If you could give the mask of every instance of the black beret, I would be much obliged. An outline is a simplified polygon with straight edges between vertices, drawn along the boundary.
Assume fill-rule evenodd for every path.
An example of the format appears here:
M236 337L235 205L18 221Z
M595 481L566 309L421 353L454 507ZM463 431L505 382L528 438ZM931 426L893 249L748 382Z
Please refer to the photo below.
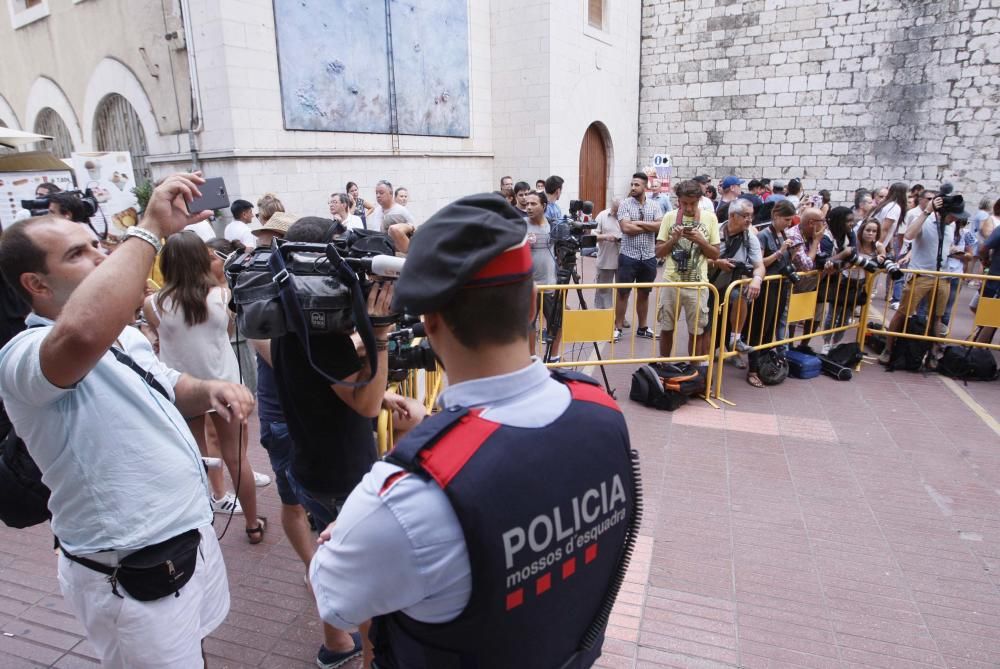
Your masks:
M405 263L398 280L393 301L393 310L418 315L439 310L448 303L459 289L469 284L486 265L506 252L524 246L527 234L527 225L523 214L509 204L501 195L485 193L461 198L438 211L416 230L411 241ZM527 275L531 274L529 265Z

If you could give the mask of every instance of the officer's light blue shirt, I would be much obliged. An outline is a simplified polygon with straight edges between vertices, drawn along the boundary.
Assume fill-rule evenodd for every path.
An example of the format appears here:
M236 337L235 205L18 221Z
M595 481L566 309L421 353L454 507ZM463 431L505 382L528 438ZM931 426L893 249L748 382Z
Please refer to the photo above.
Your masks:
M127 551L157 543L193 528L209 524L212 520L203 465L195 441L178 409L109 351L87 375L72 388L57 388L46 379L40 367L40 348L53 322L31 313L26 321L30 328L16 336L0 352L0 395L13 424L42 472L42 479L52 492L49 504L54 532L68 552L83 555L109 549ZM181 375L158 361L147 339L137 330L127 326L118 339L121 348L141 367L152 372L173 400L173 389Z
M399 477L384 491L383 484L402 469L386 462L378 462L350 495L334 527L331 540L321 546L311 562L310 578L322 619L336 627L348 630L375 616L400 611L417 620L430 623L443 623L454 619L466 608L471 592L471 571L462 529L446 495L435 482L412 474ZM443 392L439 402L444 410L455 407L485 407L482 417L505 425L536 429L551 424L570 406L570 389L553 378L538 359L526 367L511 374L458 383Z

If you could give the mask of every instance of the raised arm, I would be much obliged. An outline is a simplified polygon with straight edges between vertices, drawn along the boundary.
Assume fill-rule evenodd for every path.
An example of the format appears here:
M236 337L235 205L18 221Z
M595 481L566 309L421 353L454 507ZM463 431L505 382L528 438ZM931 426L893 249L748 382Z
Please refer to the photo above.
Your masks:
M88 374L115 341L125 327L133 321L148 275L156 254L153 245L137 237L129 237L75 289L59 315L53 328L40 346L40 363L43 374L54 386L70 388ZM187 212L186 203L201 195L198 186L204 182L200 174L174 174L154 190L139 228L149 233L159 240L192 224L208 218L210 211L192 215Z

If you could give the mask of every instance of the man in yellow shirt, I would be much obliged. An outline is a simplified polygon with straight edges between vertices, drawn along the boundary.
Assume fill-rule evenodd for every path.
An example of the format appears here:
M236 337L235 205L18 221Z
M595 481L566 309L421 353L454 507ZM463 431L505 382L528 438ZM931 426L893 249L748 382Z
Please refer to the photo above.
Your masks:
M707 282L707 260L718 258L720 241L718 221L714 213L703 210L699 207L702 193L699 182L690 180L679 183L675 190L680 208L666 214L663 218L655 246L656 257L666 259L663 280L670 282ZM675 320L682 308L685 314L692 355L707 355L710 349L710 321L708 303L709 290L705 287L665 289L662 303L657 311L657 319L660 326L660 355L666 357L671 355Z

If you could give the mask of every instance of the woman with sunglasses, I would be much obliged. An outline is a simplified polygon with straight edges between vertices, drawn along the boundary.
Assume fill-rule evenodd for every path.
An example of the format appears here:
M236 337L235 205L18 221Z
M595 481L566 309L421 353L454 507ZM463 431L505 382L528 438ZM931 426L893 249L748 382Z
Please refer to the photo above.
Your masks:
M160 291L146 300L143 314L158 335L161 361L171 368L205 379L240 382L239 364L229 337L231 318L228 306L230 295L228 288L221 286L213 272L212 264L222 265L221 257L193 232L183 231L169 237L160 255L164 284ZM206 415L210 418L218 438L222 458L230 473L246 522L246 533L251 544L260 543L264 538L265 520L258 518L254 474L245 449L246 423L226 422L214 411L205 415L189 417L187 421L203 455L208 455L206 439ZM209 469L213 498L213 507L218 511L226 496L222 472L217 469ZM233 511L232 506L221 511Z

